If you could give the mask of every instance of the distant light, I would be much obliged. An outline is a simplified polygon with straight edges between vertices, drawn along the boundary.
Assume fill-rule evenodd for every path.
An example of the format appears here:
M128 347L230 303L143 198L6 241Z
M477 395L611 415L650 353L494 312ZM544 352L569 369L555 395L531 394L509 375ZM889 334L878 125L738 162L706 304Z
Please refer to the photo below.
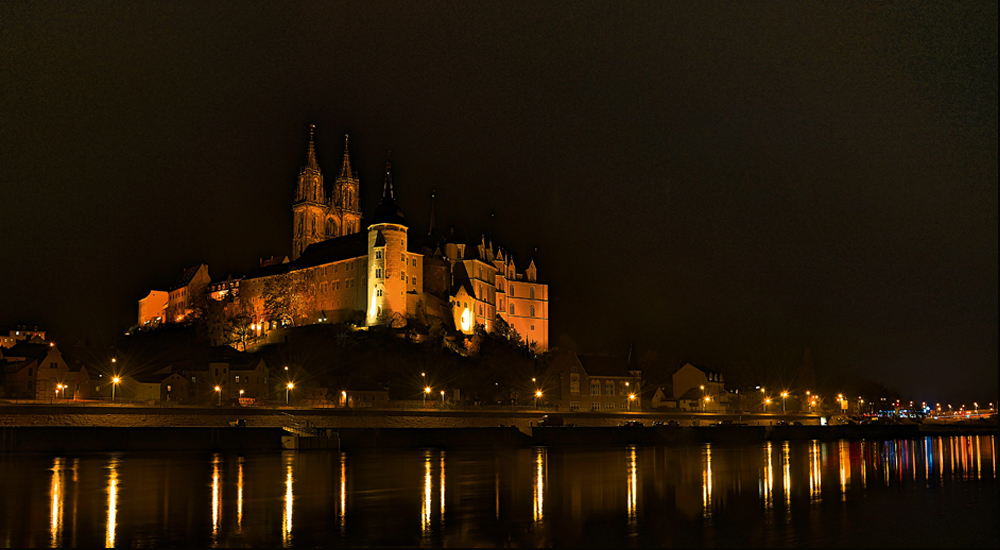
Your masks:
M291 382L290 381L287 385L288 390L289 389L293 389L294 388L294 384Z

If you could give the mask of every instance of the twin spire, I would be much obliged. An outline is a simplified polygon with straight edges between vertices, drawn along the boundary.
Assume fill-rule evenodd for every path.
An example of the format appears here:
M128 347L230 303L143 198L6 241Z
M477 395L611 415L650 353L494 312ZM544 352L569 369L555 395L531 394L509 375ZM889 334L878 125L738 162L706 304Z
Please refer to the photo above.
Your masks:
M315 124L310 124L310 132L306 168L317 172L321 172L316 157L314 134L315 128ZM348 144L349 142L349 135L345 133L345 140L344 151L341 169L338 178L351 179L356 179L350 163Z

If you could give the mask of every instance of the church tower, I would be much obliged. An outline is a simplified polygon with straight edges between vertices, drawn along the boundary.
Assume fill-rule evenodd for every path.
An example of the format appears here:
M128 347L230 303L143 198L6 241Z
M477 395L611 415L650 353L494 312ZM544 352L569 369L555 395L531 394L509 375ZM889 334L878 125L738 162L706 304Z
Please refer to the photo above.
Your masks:
M359 203L359 179L352 169L350 162L348 143L349 136L345 135L344 151L341 169L335 181L333 192L330 198L330 215L328 219L328 225L327 238L345 236L360 232L361 214Z
M292 260L298 258L308 245L325 239L324 221L327 210L323 180L323 176L316 159L314 136L315 125L310 125L310 136L308 148L306 165L301 168L293 204L293 241Z
M407 310L406 286L407 282L407 227L403 212L394 200L391 170L391 162L387 161L383 197L375 211L372 223L368 228L368 307L366 319L369 326L388 320L387 316L405 321Z

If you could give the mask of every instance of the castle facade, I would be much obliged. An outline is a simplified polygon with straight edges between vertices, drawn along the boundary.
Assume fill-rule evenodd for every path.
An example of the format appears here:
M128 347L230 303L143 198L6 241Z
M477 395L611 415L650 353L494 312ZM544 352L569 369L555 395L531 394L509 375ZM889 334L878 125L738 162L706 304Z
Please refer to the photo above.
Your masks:
M428 327L441 326L444 330L472 334L480 324L486 331L513 329L528 346L539 352L549 349L548 285L540 281L533 259L519 269L511 256L483 238L472 245L457 237L439 232L432 221L427 233L411 229L394 197L391 163L386 164L381 200L370 219L364 219L359 206L360 179L351 164L346 135L340 170L332 185L327 185L316 155L314 127L310 127L310 136L305 165L300 169L292 205L293 235L291 257L265 263L238 281L237 304L229 309L249 318L253 339L265 338L270 331L286 326L347 322L362 325L390 324L398 327L413 323ZM217 300L216 286L234 287L233 279L206 285ZM140 326L151 317L140 302ZM163 315L166 322L182 319L179 314Z

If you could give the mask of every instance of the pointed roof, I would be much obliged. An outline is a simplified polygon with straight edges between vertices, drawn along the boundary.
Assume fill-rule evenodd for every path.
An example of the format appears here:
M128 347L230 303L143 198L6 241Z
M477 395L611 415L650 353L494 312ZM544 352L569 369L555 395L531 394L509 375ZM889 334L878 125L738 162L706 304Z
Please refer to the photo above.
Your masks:
M307 155L307 162L305 168L319 172L320 170L316 157L314 139L315 124L310 124L310 134Z
M390 158L386 163L386 172L382 200L376 209L372 220L372 224L381 224L388 223L406 226L405 217L403 212L394 199L391 166L391 151Z
M432 235L435 231L437 227L435 212L435 201L436 191L432 189L431 198L431 207L429 228L428 232L428 236Z
M341 169L337 179L356 179L350 164L349 151L349 135L345 133L345 138L344 151Z

